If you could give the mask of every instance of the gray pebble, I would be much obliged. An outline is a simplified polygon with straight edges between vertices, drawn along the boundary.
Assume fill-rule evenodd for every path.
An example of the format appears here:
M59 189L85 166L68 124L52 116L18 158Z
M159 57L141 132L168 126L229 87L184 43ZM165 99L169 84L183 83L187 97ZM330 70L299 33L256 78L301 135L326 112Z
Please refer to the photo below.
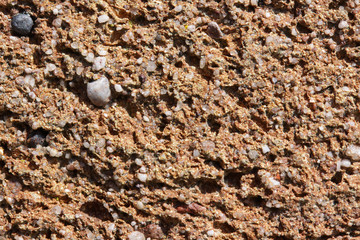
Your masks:
M28 35L31 31L34 24L33 20L32 19L28 14L24 14L20 13L21 14L18 14L13 17L11 22L12 30L17 34L24 36Z
M87 84L87 93L88 97L93 104L100 107L105 105L110 101L111 95L110 85L109 80L105 77L103 77L93 82Z
M220 28L216 22L210 22L208 25L208 29L207 29L209 36L213 38L218 39L223 37L223 34Z

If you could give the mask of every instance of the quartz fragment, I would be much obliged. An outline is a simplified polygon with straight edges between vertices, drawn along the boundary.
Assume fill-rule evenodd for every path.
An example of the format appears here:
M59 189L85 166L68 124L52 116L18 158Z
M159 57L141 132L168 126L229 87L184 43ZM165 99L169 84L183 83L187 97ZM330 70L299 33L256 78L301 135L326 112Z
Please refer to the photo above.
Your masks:
M98 22L100 23L104 23L108 21L110 20L108 19L110 19L108 15L104 14L98 17Z
M360 146L352 145L350 145L346 150L346 155L351 158L351 159L355 161L359 161L360 159Z
M144 234L138 231L135 231L131 232L128 236L128 240L145 240L145 238Z
M94 59L93 66L93 70L98 71L104 68L106 64L106 58L104 57L97 57Z
M103 106L107 104L110 100L111 96L111 93L109 81L106 77L103 77L93 82L87 84L87 93L88 97L93 104L97 106Z
M338 23L338 28L341 29L348 28L349 26L349 24L345 21L341 20L343 21L340 21L339 25Z

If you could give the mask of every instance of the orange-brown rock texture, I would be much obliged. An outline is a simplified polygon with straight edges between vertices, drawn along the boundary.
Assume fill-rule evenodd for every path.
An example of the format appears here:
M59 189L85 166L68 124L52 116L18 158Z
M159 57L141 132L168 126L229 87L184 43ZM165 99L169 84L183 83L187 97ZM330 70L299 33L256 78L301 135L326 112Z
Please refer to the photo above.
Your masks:
M359 74L360 52L360 0L206 0L188 1L132 0L0 0L0 239L26 240L31 239L190 239L360 239L360 84ZM18 34L11 21L18 13L30 16L34 26L29 34Z

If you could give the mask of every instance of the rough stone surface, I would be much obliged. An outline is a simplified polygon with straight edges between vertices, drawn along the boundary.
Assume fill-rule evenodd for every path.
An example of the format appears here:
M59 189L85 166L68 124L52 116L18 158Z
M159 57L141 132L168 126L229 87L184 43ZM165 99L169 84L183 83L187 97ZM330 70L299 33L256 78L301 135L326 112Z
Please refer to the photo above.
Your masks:
M0 0L0 239L127 239L132 232L138 231L150 238L171 239L355 239L359 237L360 147L360 93L359 76L360 70L359 1L299 0L220 0L184 1L36 0ZM36 20L29 37L20 37L12 31L11 18L25 11ZM88 97L87 87L102 77L109 79L99 86L95 103L106 107L95 107ZM209 22L216 22L214 38L209 31ZM105 14L109 17L108 21L99 24L98 17ZM105 65L95 65L99 57L106 57ZM45 131L47 137L32 134L37 131ZM110 90L114 91L109 102Z

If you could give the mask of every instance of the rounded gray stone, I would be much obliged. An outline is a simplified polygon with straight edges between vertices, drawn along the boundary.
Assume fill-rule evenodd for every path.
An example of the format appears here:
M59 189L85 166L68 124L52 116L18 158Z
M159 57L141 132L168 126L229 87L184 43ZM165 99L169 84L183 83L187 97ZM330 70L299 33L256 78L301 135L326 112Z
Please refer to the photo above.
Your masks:
M12 30L17 34L24 36L29 35L33 27L34 23L31 17L27 14L26 14L21 13L14 16L13 17L11 21Z

